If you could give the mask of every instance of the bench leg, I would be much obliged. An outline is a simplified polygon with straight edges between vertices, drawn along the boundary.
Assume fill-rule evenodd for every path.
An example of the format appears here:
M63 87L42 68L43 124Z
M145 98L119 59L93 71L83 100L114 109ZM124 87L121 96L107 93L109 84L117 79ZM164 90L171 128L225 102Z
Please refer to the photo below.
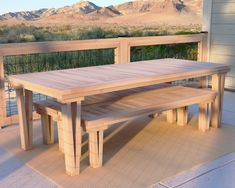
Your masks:
M150 115L149 116L149 117L154 119L155 118L159 117L159 113L155 113Z
M187 124L188 122L188 107L180 107L182 108L178 108L177 111L177 123L179 126L183 126Z
M59 149L63 154L64 152L64 146L63 131L63 125L61 120L58 120L57 123L58 135Z
M204 132L208 130L209 130L210 124L209 111L208 104L204 103L200 104L199 105L199 130L203 131Z
M103 156L103 130L101 131L89 131L89 158L91 167L96 168L100 167L102 166Z
M49 145L54 143L54 123L52 117L48 115L42 114L41 117L42 130L43 136L43 143Z
M176 109L172 109L172 110L167 111L167 122L170 123L175 123L177 119L177 113Z

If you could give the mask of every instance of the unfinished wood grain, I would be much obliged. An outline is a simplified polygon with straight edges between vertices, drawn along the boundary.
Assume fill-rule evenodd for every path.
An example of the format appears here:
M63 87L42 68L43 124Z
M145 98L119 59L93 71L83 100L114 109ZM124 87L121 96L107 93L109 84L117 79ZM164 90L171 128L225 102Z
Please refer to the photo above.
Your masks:
M219 128L221 127L222 121L222 112L223 102L224 88L225 78L225 74L216 74L212 76L212 90L216 92L217 94L216 98L213 104L212 105L212 127Z
M166 116L167 114L167 122L171 123L175 123L177 119L177 110L175 109L174 109L167 111L167 112Z
M190 104L202 104L208 104L215 99L215 92L190 88L186 88L179 86L175 87L172 87L161 89L155 91L145 92L137 94L128 95L120 100L113 102L105 102L93 104L94 107L91 110L84 107L85 112L83 114L82 119L86 129L89 133L89 143L90 163L92 167L96 168L102 165L101 161L101 157L102 153L98 151L101 146L97 136L99 132L94 132L95 128L96 129L103 131L105 125L116 123L133 118L139 117L143 115L148 115L155 111L160 112L166 110L178 108L178 124L183 125L187 123L188 115L186 106ZM209 118L207 109L200 105L199 124L199 130L203 131L208 130L209 122ZM207 99L205 97L206 93L208 94ZM195 95L200 96L195 99ZM179 102L177 105L175 101ZM91 118L92 121L87 119ZM108 109L106 111L102 109ZM92 106L87 106L90 108ZM128 107L126 106L128 103ZM180 108L180 106L184 106ZM204 109L205 111L201 111Z
M99 49L116 48L120 46L120 42L124 39L128 41L130 47L133 46L140 46L164 44L187 43L200 42L205 34L196 34L192 35L186 35L168 36L146 37L136 37L128 38L130 37L124 38L124 37L112 39L97 39L83 40L67 41L39 42L35 42L20 44L4 44L0 45L0 56L21 55L40 53L60 52L67 51L89 50L94 49Z
M4 61L3 56L0 56L0 102L1 100L0 105L0 130L4 124L4 119L6 116L6 101L5 96L4 81L5 80L4 75L4 63L3 65Z
M71 176L79 175L80 173L80 168L81 148L81 106L80 101L78 102L68 103L62 105L62 112L63 132L64 145L65 165L65 169L67 174Z
M205 131L209 130L210 126L210 122L209 111L208 106L210 105L207 103L203 103L199 104L199 129L200 130L204 132L207 132Z
M54 132L49 130L53 130L53 120L57 122L58 132L59 146L59 150L64 153L63 127L61 109L61 103L58 102L52 99L49 100L39 101L33 103L35 109L37 113L41 115L43 135L43 139L45 144L52 144L54 140ZM168 87L171 85L167 84L159 84L161 85L156 85L143 87L132 89L125 90L102 94L91 96L86 97L85 101L82 101L82 105L85 106L93 105L94 104L104 102L109 102L107 101L113 102L117 100L132 94L134 94L146 91L151 91L157 89Z
M202 77L200 80L200 83L199 84L201 88L208 88L209 84L209 80L208 76L204 76L206 77Z
M183 112L178 116L182 116L181 120L185 124L187 119L186 106L199 103L203 101L212 101L215 97L215 92L210 91L184 87L180 86L175 86L173 87L163 87L165 88L158 87L157 89L143 90L126 90L121 93L117 92L112 92L113 97L112 99L104 100L98 99L98 102L92 102L84 103L82 109L82 121L84 124L86 130L93 129L114 123L124 121L132 117L143 115L149 115L154 112L159 113L166 110L175 109L181 107ZM41 112L46 112L57 111L52 114L58 115L58 113L60 102L56 105L50 105L54 103L54 101L42 101L39 108L48 110L42 110ZM97 101L98 96L103 96L98 94L96 99ZM49 110L47 109L55 107L54 109Z
M204 34L197 34L195 35L182 35L168 36L164 36L146 37L133 37L129 38L128 37L130 46L145 46L154 45L167 44L184 43L190 43L199 42L201 41Z
M3 56L19 55L36 54L44 53L57 52L76 51L83 50L104 49L111 48L115 48L119 46L119 40L117 39L93 39L89 40L84 40L64 41L43 42L28 43L18 44L19 43L11 44L6 44L0 45L0 55Z
M168 59L163 60L149 61L140 63L111 65L58 71L54 71L43 73L35 73L24 75L11 76L9 79L11 84L16 88L23 88L51 96L57 98L60 102L64 103L62 111L63 116L64 146L65 152L66 170L68 174L73 175L79 174L79 169L80 151L75 148L82 148L79 145L81 138L81 130L77 133L73 132L76 124L72 114L72 102L90 95L100 94L108 92L133 88L183 79L198 77L221 73L225 73L229 70L229 66L218 64L205 63L203 64L192 61ZM148 115L156 112L156 106L149 106L147 109L145 105L149 102L142 100L149 97L149 95L146 96L141 96L140 100L136 102L136 100L131 97L127 97L124 101L110 105L106 108L93 105L95 109L89 109L98 113L94 114L88 111L85 123L86 127L92 126L93 129L102 124L102 128L114 123L127 120L138 117L140 115ZM183 105L175 101L174 105L170 104L161 106L161 111L168 110L174 108L178 108ZM207 97L195 96L195 98L184 102L189 104L195 104L196 99L207 100ZM143 108L139 108L137 113L134 109L140 106ZM162 102L166 103L167 99L162 98ZM81 114L78 117L80 126ZM115 112L113 116L108 113ZM152 101L156 100L156 95L154 97ZM81 113L81 109L78 111ZM97 119L97 114L99 118Z
M42 130L43 136L43 143L48 145L53 144L54 144L54 122L52 116L51 116L44 114L41 117Z
M178 124L183 125L187 124L187 106L193 104L210 104L215 98L216 93L212 91L189 88L178 86L168 87L142 91L137 89L133 94L133 90L128 90L122 91L122 97L118 97L119 91L115 96L116 96L115 100L110 100L99 102L94 102L83 105L81 109L81 118L82 126L89 134L89 158L91 167L96 168L102 166L103 144L103 131L108 128L109 125L136 118L142 116L146 116L152 114L155 112L159 113L163 111L178 108ZM62 117L64 126L68 126L71 120L70 124L75 122L72 118L72 112L75 113L68 104L62 104ZM72 135L73 131L70 127L70 136L68 133L64 133L64 146L65 155L72 156L65 148L70 147L69 151L74 152L71 147L76 143L72 143ZM204 131L206 127L203 114L201 113L199 123L200 121L199 129ZM36 107L43 109L55 107L57 105L51 105L48 100L48 106L42 106L47 102L43 102ZM71 173L72 169L66 169L67 173L71 175L78 175L78 171ZM75 165L71 158L66 162L66 166ZM173 113L171 119L176 119L176 110L171 110ZM66 140L70 138L70 145L66 144ZM44 114L47 111L52 112L49 110L44 110ZM54 110L60 109L58 106ZM92 97L94 98L99 99L99 97ZM65 117L65 113L69 114ZM59 114L59 112L52 114ZM66 134L68 138L65 138Z
M120 62L118 63L127 64L125 63L130 63L130 50L129 39L125 38L121 38L119 39L120 41L119 56L120 60L119 60Z
M93 67L57 71L53 71L40 73L35 73L24 75L11 76L9 77L11 84L15 87L23 87L30 90L50 96L54 97L62 101L71 99L72 100L76 97L80 97L104 93L114 91L139 87L154 84L195 77L200 77L215 74L219 72L225 72L229 71L229 66L220 64L204 63L196 63L193 61L169 59L165 59L161 60L157 60L142 62L127 64L108 65ZM67 75L65 79L63 78Z
M33 143L33 95L32 91L28 90L24 90L25 96L25 108L26 118L28 130L29 141L29 145L31 146L33 145L32 141Z
M90 166L94 168L98 168L102 166L103 158L103 130L101 130L97 131L93 130L88 132L89 134L89 154Z
M119 64L120 62L120 55L119 57L120 51L120 47L118 47L114 49L114 64Z
M183 126L187 124L188 122L188 107L186 106L184 106L177 109L177 123L179 126Z
M59 119L57 122L58 135L59 149L63 154L64 152L64 144L63 129L63 124L62 119ZM62 117L61 114L60 116Z
M208 39L208 35L203 35L202 39L198 44L198 61L204 62L208 62L209 61L208 50L208 44L209 46Z
M130 63L130 47L129 42L127 38L119 38L119 47L115 48L114 51L114 60L115 64L121 64Z
M26 115L26 108L29 107L25 105L25 101L31 100L31 98L24 98L27 96L24 96L24 90L22 89L17 89L16 91L18 111L19 117L20 135L21 143L21 147L23 150L27 150L32 149L32 129L32 122L29 122L31 121L26 118L30 116L28 115Z
M199 33L201 34L187 35L168 36L146 37L137 37L127 38L123 37L112 39L99 39L85 40L69 41L44 42L17 44L4 44L0 45L0 56L23 55L29 54L50 53L55 52L76 51L83 50L102 49L113 48L115 53L115 63L123 63L130 62L130 48L134 46L143 46L150 45L167 44L199 42L200 43L207 34L205 33ZM4 124L16 123L18 117L11 118L7 117L5 112L5 114L1 120L2 122L4 119ZM71 100L66 102L72 102Z

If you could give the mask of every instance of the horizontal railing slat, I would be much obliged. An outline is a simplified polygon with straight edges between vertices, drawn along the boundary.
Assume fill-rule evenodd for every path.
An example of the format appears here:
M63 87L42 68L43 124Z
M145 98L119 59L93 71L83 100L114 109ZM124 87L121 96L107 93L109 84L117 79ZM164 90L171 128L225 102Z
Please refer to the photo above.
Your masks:
M157 45L164 44L191 43L198 42L202 41L204 34L195 34L193 35L179 35L165 36L143 37L125 37L110 39L100 39L86 40L66 41L62 41L40 42L18 43L4 44L0 45L0 56L8 56L19 55L36 54L43 53L58 52L75 51L84 50L103 49L114 48L118 48L123 40L124 38L130 47L138 46Z
M67 41L62 41L42 42L18 43L0 45L0 56L8 56L19 55L38 54L43 53L60 52L77 51L86 50L115 48L119 47L119 43L120 44L118 39L97 39L95 40L87 40Z
M145 37L133 37L128 39L129 43L129 44L131 47L138 46L142 46L157 45L172 44L189 43L199 42L202 41L204 34L195 34L193 35L181 35L163 36Z

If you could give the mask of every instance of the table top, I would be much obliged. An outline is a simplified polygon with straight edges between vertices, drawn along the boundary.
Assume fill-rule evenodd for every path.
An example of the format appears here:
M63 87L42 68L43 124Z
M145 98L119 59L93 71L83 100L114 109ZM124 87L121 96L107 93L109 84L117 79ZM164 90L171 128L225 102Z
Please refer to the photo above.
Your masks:
M204 76L221 73L225 73L229 71L230 67L224 64L204 63L187 60L169 59L160 59L158 60L145 61L126 64L122 64L106 65L82 68L70 69L26 74L9 76L10 84L15 88L22 88L36 92L56 98L62 101L71 100L78 98L96 94L125 89L173 81Z

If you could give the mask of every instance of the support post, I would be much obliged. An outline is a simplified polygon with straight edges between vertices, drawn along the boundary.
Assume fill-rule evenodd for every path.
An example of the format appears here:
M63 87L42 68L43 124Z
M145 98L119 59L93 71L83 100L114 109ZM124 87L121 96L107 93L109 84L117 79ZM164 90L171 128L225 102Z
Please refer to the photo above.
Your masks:
M208 50L208 33L206 32L202 32L203 36L201 41L198 44L198 61L204 62L208 62L209 61Z
M202 40L198 43L198 61L201 62L207 62L209 61L209 57L208 44L209 46L208 39L208 33L206 32L202 32L203 34ZM208 87L208 77L202 77L200 81L200 87L204 88L207 87Z
M115 49L115 64L123 64L130 63L130 48L128 40L128 38L119 38L120 43L119 47Z
M0 56L0 129L1 129L3 125L4 127L4 120L7 116L6 109L6 104L5 87L4 70L4 60L3 56Z

